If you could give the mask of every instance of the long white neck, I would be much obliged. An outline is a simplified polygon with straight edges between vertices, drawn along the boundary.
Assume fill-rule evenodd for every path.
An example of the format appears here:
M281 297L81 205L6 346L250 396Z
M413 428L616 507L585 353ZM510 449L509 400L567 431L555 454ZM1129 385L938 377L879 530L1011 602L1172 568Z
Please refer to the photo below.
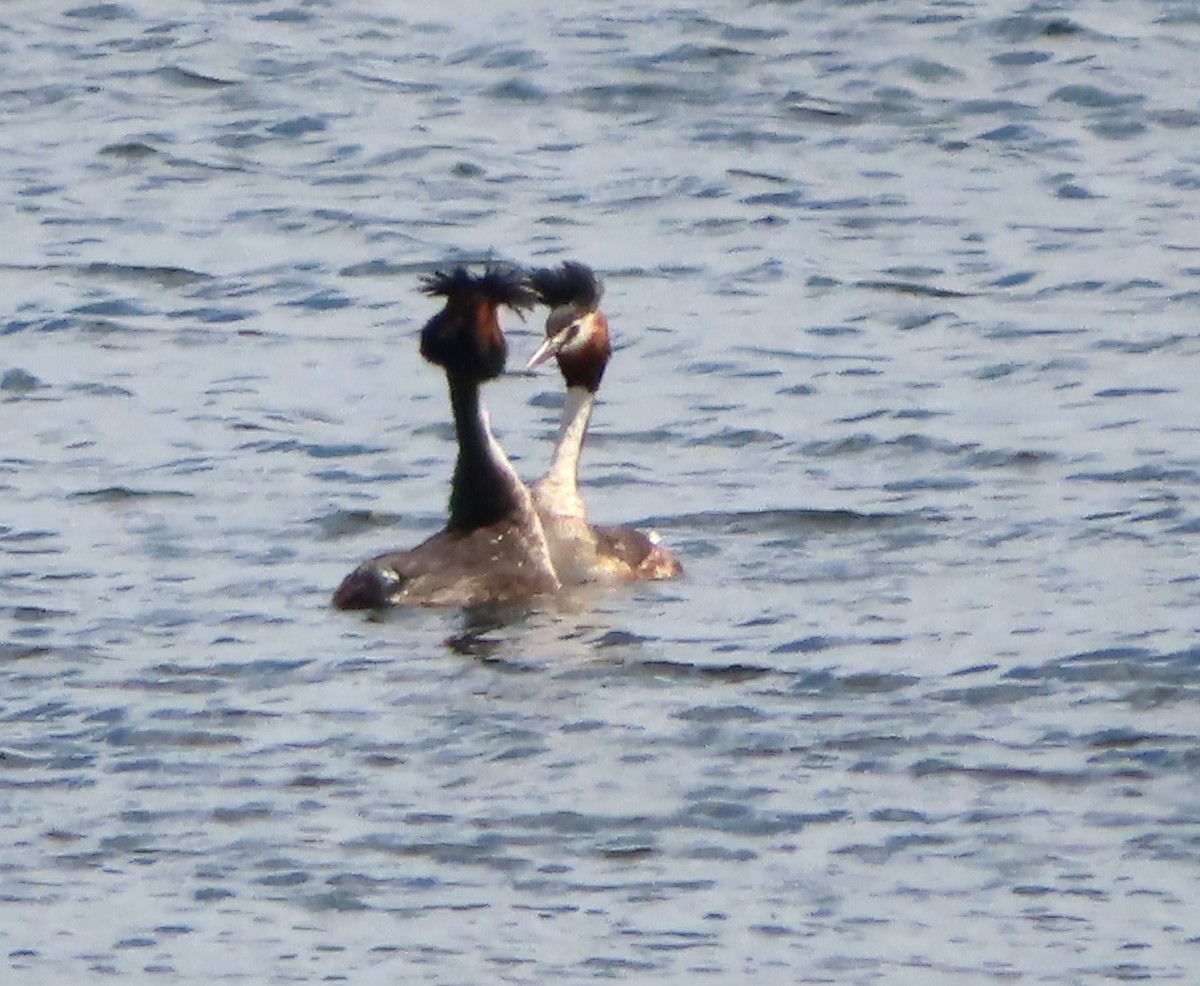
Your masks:
M548 471L532 488L534 505L543 524L556 571L563 584L578 584L604 577L597 553L595 536L588 523L585 506L579 492L577 479L580 455L595 399L595 394L584 387L572 387L567 390L557 444Z
M585 511L578 490L578 467L584 441L595 401L595 394L584 387L572 387L567 390L554 454L547 472L537 484L538 496L562 516L585 517Z

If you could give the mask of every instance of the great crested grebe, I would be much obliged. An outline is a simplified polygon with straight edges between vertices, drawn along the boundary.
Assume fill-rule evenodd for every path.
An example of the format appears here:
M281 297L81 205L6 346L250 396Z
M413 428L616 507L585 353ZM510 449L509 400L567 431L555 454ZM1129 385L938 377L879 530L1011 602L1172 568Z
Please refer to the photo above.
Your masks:
M541 301L552 309L546 321L546 338L525 367L530 370L554 356L567 387L556 449L546 474L533 486L533 500L545 530L555 569L563 584L603 581L668 579L682 574L682 566L654 537L629 526L590 525L578 487L579 458L600 383L611 354L607 319L599 309L602 289L592 269L581 263L569 260L556 268L535 270L528 278Z
M561 588L549 555L546 539L528 491L494 437L480 397L480 385L502 373L507 358L507 344L497 316L501 304L520 311L532 308L536 297L514 269L493 266L476 276L461 267L427 277L421 288L426 295L446 298L444 308L429 320L421 333L420 352L426 360L446 370L458 448L445 528L415 548L387 553L365 561L346 577L333 595L333 604L340 609L371 609L393 604L454 605L513 602Z

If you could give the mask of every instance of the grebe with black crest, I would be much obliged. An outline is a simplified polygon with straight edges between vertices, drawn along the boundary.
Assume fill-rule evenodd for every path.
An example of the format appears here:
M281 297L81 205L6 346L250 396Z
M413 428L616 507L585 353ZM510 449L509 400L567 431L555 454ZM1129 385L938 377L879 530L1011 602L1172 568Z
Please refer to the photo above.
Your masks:
M546 324L546 338L525 367L530 370L554 357L567 387L556 447L547 473L532 486L533 502L544 527L555 569L563 584L605 581L670 579L682 574L682 566L655 536L628 526L591 525L578 486L579 459L600 384L612 352L607 319L599 308L602 288L593 270L577 261L567 261L555 268L539 269L529 274L529 282L542 302L551 308Z
M557 591L561 585L555 573L542 526L528 491L494 436L480 396L480 385L502 374L508 350L497 312L502 305L521 312L532 308L537 297L515 269L491 265L480 275L461 267L425 278L421 289L426 295L445 298L444 308L429 320L421 332L420 353L426 360L445 369L458 447L449 500L449 516L444 529L413 549L390 552L365 561L346 577L333 595L333 605L341 609L373 609L395 604L464 606L487 603L510 603Z

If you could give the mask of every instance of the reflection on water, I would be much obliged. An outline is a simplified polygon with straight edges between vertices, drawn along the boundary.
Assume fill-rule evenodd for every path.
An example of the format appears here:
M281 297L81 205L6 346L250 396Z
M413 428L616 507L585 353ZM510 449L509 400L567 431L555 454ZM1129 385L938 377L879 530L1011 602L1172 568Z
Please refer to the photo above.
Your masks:
M8 850L0 861L0 933L11 978L55 983L104 976L184 982L406 979L540 983L556 979L982 982L1188 979L1197 820L1197 477L1191 365L1197 353L1192 15L1170 6L1117 10L718 2L707 7L386 11L350 3L334 19L307 5L94 3L56 11L12 0L0 10L4 202L0 515L0 790ZM442 379L417 357L421 274L451 262L554 262L578 256L604 273L615 345L582 473L594 520L655 527L686 562L682 582L577 591L518 610L333 614L328 593L353 561L438 529L454 454ZM553 380L512 372L487 390L493 422L524 476L543 472L561 399ZM506 323L516 367L541 337L538 317Z

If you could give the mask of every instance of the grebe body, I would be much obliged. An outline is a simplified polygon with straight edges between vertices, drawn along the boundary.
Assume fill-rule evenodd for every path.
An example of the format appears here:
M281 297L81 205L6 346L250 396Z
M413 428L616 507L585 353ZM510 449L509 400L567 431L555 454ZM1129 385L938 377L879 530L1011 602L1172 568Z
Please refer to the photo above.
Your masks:
M551 308L546 324L546 337L526 367L534 368L554 356L567 388L556 447L548 471L532 488L533 502L543 525L556 572L563 584L605 581L670 579L682 574L682 566L656 537L629 526L591 525L578 486L579 460L599 387L612 352L607 317L598 309L602 289L593 271L584 264L568 261L556 268L534 271L529 279L540 300Z
M493 435L480 395L480 385L503 372L508 350L497 312L502 305L519 310L531 308L535 299L528 286L510 269L493 267L476 276L461 268L429 277L421 287L426 295L445 298L445 305L422 329L421 356L446 371L458 449L449 502L449 515L445 528L415 548L386 553L365 561L343 580L332 598L339 609L371 609L394 605L465 605L515 602L560 589L545 535L530 494Z

